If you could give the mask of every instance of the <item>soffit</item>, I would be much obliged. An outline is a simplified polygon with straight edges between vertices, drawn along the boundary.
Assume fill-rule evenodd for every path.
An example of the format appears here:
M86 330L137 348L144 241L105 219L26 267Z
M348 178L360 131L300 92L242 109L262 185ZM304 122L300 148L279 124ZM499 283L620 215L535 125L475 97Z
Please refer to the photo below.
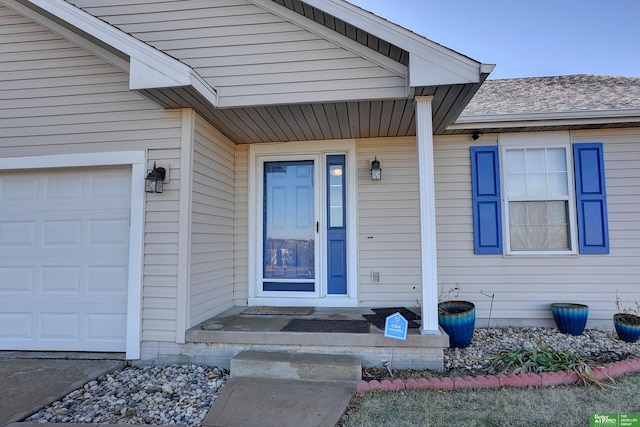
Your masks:
M401 99L307 104L295 104L224 109L214 108L195 91L188 88L164 88L139 91L165 108L175 108L192 107L228 137L236 143L256 143L358 138L415 136L415 109L413 97ZM471 85L460 85L418 88L414 92L414 96L433 96L433 124L434 134L442 134L450 122L457 117L459 108L475 93L480 84Z

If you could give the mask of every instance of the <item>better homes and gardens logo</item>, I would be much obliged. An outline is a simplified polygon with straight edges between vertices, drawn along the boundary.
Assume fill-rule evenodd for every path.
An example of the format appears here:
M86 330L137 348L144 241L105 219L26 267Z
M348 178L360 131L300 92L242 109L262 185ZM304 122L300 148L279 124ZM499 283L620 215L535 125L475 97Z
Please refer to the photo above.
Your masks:
M592 414L590 418L590 427L608 426L609 427L640 427L640 414Z

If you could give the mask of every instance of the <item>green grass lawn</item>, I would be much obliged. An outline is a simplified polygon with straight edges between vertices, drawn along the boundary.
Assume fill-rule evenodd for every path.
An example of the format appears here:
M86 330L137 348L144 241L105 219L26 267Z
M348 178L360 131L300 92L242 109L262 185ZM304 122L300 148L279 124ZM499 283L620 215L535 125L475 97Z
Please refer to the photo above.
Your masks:
M408 390L400 392L373 392L355 396L340 425L345 427L390 426L419 426L423 427L480 426L484 427L497 426L589 426L590 414L621 414L640 413L640 373L619 378L605 388L577 385L529 389L509 388L469 391Z

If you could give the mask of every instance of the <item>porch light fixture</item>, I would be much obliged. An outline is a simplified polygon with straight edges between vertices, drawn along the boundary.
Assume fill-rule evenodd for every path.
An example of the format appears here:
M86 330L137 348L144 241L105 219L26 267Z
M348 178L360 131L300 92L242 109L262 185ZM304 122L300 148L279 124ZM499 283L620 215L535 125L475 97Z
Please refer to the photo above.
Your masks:
M377 155L373 162L372 160L371 167L371 177L372 181L380 181L381 179L381 170L380 163L377 159Z
M161 167L156 167L156 163L154 161L154 166L152 171L148 173L147 177L145 179L145 192L150 193L163 193L163 182L165 178L166 174L165 168Z

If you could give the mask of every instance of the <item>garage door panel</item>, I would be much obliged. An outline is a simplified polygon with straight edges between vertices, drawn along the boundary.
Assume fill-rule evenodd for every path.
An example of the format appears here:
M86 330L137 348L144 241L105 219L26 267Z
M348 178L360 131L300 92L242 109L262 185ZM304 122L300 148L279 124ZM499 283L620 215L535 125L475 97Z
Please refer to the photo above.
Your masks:
M42 223L42 246L80 246L82 242L83 229L81 220L44 220Z
M114 200L121 199L128 200L130 195L128 187L130 186L130 178L116 171L104 169L106 170L95 171L89 179L88 185L89 197L92 200ZM111 184L109 185L105 185L105 181Z
M82 274L82 268L79 266L43 266L41 270L41 287L40 291L44 294L60 293L71 294L77 294L81 292Z
M35 275L35 268L31 266L26 266L22 267L18 266L17 267L10 266L6 267L0 267L0 299L7 298L7 294L24 293L30 293L33 291Z
M130 168L112 168L108 169L49 171L45 173L0 173L0 349L11 350L92 351L124 351L125 347L128 277L130 200L131 176Z
M84 192L85 182L88 175L70 174L57 174L44 177L43 181L44 187L44 195L43 199L46 201L54 201L58 202L63 201L78 201L84 199Z
M34 202L38 201L38 194L39 180L33 177L21 175L15 175L11 176L7 176L0 184L0 199L3 204L17 203Z
M32 330L33 328L33 313L26 311L10 313L0 313L0 336L6 339L25 342L32 340L33 336Z
M41 312L39 318L39 335L38 339L41 341L55 341L80 342L80 315L77 313Z
M36 238L37 222L34 220L24 220L20 221L4 221L0 223L0 248L27 247L34 247L36 244Z
M126 328L126 315L122 314L121 315L100 313L89 313L87 316L87 340L99 342L108 341L112 343L123 342L122 337L118 334L114 334L114 330ZM117 328L113 327L117 324Z
M123 265L119 266L88 266L87 292L93 294L116 293L126 293L127 289L128 270L127 265Z
M88 240L87 244L90 246L97 246L106 245L111 246L116 245L123 246L127 246L129 241L129 218L122 218L120 219L94 219L88 221Z

